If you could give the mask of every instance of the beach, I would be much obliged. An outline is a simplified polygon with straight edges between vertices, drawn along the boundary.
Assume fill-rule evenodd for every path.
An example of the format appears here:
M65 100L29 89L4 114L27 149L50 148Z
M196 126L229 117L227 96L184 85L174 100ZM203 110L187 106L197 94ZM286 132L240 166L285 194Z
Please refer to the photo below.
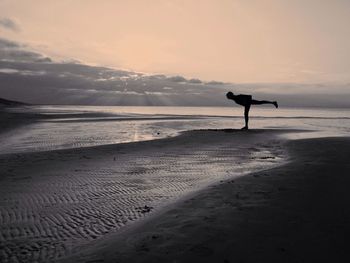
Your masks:
M267 120L262 128L243 131L227 127L214 129L219 125L227 125L228 118L180 116L156 116L114 115L110 113L70 111L24 111L19 113L5 112L3 121L14 120L12 125L3 130L0 160L0 262L7 262L218 262L258 262L275 261L298 262L337 259L345 254L344 240L348 231L349 214L347 189L349 182L346 176L349 171L349 140L344 136L348 130L345 118L342 124L343 133L334 133L338 138L321 137L325 134L295 125L291 127L271 127L272 120ZM105 141L105 135L122 133L120 129L126 133L120 143L116 138ZM322 122L328 126L336 120L332 118ZM311 133L318 138L295 140L299 138L312 137ZM194 130L188 129L197 126L207 128ZM96 130L100 130L99 136L93 136ZM132 136L143 131L144 136ZM311 119L312 125L321 121ZM165 136L170 126L172 132ZM68 130L73 132L61 135ZM173 129L178 125L181 129Z
M76 256L63 262L230 262L349 262L347 242L350 232L350 209L348 205L350 198L349 188L350 182L349 174L350 138L323 138L292 141L287 146L292 157L289 163L279 167L247 175L234 180L229 180L204 190L187 200L180 203L156 217L125 232L119 237L106 240L96 247L82 252Z
M350 263L348 240L350 231L350 0L320 1L249 1L243 0L201 1L97 1L20 1L0 0L0 263L296 263Z

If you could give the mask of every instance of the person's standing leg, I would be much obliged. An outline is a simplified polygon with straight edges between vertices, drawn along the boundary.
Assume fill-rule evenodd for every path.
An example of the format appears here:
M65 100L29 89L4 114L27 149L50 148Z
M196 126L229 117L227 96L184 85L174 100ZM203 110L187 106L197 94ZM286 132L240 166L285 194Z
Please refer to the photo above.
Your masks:
M250 105L251 104L249 104L245 106L244 112L245 122L245 126L241 129L244 130L248 130L249 115Z

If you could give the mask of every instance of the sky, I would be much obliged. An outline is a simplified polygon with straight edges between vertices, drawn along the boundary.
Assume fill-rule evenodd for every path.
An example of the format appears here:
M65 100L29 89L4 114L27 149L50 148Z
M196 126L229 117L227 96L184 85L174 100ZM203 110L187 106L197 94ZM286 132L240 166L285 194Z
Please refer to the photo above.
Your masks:
M214 80L237 83L350 83L350 0L197 0L149 0L129 1L109 0L62 0L58 1L38 0L0 0L0 37L23 44L31 50L57 60L66 61L80 61L87 64L112 67L118 69L126 69L138 72L169 74L201 79L207 81Z

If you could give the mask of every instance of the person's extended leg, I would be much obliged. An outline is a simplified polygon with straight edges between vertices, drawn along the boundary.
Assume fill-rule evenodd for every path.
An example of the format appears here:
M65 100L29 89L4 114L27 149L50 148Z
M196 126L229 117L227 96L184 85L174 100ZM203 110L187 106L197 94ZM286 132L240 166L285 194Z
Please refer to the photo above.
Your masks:
M277 101L272 101L274 102L270 101L263 100L261 101L255 100L251 100L251 104L254 105L270 104L274 105L277 109L278 108L278 104Z
M248 130L249 115L250 105L251 104L247 105L246 105L244 110L245 124L245 126L241 129L244 130Z

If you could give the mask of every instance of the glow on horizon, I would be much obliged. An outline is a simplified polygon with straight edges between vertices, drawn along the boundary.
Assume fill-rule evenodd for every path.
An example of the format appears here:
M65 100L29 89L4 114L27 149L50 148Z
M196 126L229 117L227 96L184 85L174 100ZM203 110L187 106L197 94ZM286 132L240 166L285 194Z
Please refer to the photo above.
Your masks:
M27 43L34 49L53 57L68 59L73 58L89 63L152 73L179 74L209 80L217 80L233 82L307 82L350 81L350 26L350 1L340 0L235 0L206 0L200 1L188 0L120 1L74 0L48 1L44 0L26 1L0 0L0 18L9 18L17 22L19 30L9 30L0 26L0 36Z

